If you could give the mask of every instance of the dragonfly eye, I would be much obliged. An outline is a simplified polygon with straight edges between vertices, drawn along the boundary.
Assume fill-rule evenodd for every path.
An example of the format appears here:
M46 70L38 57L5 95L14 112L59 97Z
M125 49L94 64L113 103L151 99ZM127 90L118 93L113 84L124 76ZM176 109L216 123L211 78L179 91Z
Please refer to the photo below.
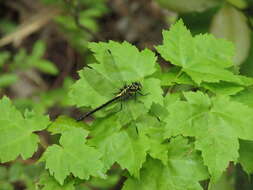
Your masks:
M133 82L132 85L133 89L135 89L137 91L141 90L142 86L139 82Z

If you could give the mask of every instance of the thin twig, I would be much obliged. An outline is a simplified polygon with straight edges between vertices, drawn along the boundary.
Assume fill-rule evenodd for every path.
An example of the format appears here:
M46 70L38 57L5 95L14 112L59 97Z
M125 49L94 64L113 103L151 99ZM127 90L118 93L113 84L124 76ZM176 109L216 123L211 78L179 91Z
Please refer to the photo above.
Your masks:
M57 15L58 15L60 11L54 8L48 8L44 9L35 15L33 16L24 23L19 26L13 33L8 34L2 38L0 40L0 47L7 45L10 43L14 43L15 46L17 46L28 36L37 31L44 26L50 21Z

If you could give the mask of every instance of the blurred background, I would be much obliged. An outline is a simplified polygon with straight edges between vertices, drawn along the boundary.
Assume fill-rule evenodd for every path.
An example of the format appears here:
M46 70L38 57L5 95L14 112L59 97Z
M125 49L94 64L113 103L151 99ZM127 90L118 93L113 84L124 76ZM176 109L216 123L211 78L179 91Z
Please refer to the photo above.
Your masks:
M148 48L155 51L154 46L162 43L162 30L167 29L177 20L181 18L194 35L209 32L220 38L225 38L233 42L236 48L236 53L234 60L238 73L253 77L253 40L252 36L253 24L253 0L0 0L0 97L6 95L13 99L14 103L19 110L32 109L40 113L48 113L53 121L59 115L65 114L76 118L82 111L72 106L67 96L68 88L78 77L77 71L81 69L93 60L91 53L87 49L87 44L91 41L95 42L113 40L122 42L127 41L135 45L140 49ZM30 159L25 161L21 160L0 165L0 190L31 190L35 189L34 183L43 170L41 165L34 165L35 161L39 158L43 150L43 143L39 151ZM253 190L253 184L250 177L242 169L239 165L232 165L212 190ZM107 181L94 181L88 186L80 186L78 190L104 190L108 189L113 190L119 189L119 176L115 175ZM45 147L54 141L45 133L40 135ZM170 65L163 64L163 68Z

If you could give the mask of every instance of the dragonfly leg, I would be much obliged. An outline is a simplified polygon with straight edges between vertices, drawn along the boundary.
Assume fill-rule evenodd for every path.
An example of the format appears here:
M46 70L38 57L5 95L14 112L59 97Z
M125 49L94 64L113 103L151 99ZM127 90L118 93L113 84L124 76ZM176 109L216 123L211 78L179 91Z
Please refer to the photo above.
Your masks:
M114 113L116 113L120 112L122 110L123 106L122 100L120 100L120 109L119 110Z
M136 94L135 92L134 97L135 103L137 99L137 98Z
M138 135L139 133L137 126L135 126L136 132Z

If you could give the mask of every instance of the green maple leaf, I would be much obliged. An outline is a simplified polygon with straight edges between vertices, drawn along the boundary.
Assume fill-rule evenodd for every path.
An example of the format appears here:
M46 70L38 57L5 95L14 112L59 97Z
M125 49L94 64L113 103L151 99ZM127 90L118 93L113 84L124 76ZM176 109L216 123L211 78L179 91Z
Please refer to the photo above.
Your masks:
M234 47L232 43L222 39L215 39L212 35L208 34L202 34L192 37L191 33L187 30L181 19L175 25L171 27L170 31L163 31L163 44L156 47L158 51L165 60L170 62L174 65L181 67L183 72L187 73L197 84L199 84L204 81L207 82L217 82L222 81L231 82L243 85L245 85L245 80L229 71L228 68L233 66Z
M168 147L168 161L166 165L163 165L160 161L152 159L148 159L141 170L140 179L137 179L132 177L128 178L124 185L123 190L131 190L135 189L142 190L150 190L148 189L157 190L201 190L202 188L198 182L208 178L208 173L202 162L200 155L196 153L193 146L187 142L188 140L181 137L177 137L171 141Z
M162 104L162 96L163 92L160 86L160 80L150 77L156 70L156 65L155 67L156 59L155 54L151 51L146 49L142 51L140 51L134 46L126 42L120 43L111 41L107 43L102 42L98 43L90 43L89 46L90 50L94 53L97 63L89 64L89 67L79 71L80 78L72 87L70 91L70 96L73 101L79 107L83 106L95 108L115 97L115 94L119 93L121 88L125 85L129 85L133 82L140 82L143 86L141 93L147 96L143 96L137 93L136 101L132 100L128 100L123 103L123 110L127 111L123 114L125 118L122 123L127 123L126 118L129 120L139 118L137 117L146 113L147 113L153 103L157 103ZM117 108L114 103L103 110L120 110L119 104ZM119 113L119 119L123 115Z
M163 94L163 90L160 87L160 80L153 78L147 78L143 83L143 90L148 93L147 94L143 96L141 100L145 106L146 108L150 109L150 108L153 103L157 103L158 104L163 105L163 97L161 95Z
M91 139L89 143L94 146L96 146L103 155L102 160L104 164L106 170L109 169L116 161L123 169L127 169L131 175L138 177L139 175L139 171L146 159L147 152L149 148L149 142L147 136L137 135L136 131L135 126L131 125L127 129L123 130L119 130L119 127L112 129L108 129L103 126L108 126L103 121L100 125L96 124L96 128L104 128L96 132L96 136ZM112 125L107 127L113 127L113 123ZM108 124L111 122L109 120Z
M184 94L187 101L178 101L168 106L169 115L165 120L166 124L167 122L165 136L167 138L176 135L192 136L196 138L195 147L201 151L205 165L207 165L212 178L214 181L219 178L228 165L229 161L236 161L239 155L238 156L239 145L238 138L249 140L253 139L253 130L252 126L253 120L253 110L247 106L237 102L231 101L228 97L222 96L211 98L200 92L192 93L194 92L189 92Z
M1 162L5 162L13 160L20 154L24 160L32 156L37 149L39 141L39 138L34 132L43 130L50 124L48 116L38 115L34 114L36 113L26 111L24 116L12 105L10 100L6 97L3 97L0 101L0 132L0 158Z
M124 81L137 81L144 78L144 77L152 75L156 70L155 65L156 59L155 54L151 51L147 49L140 51L134 46L127 42L123 42L122 44L113 41L109 41L109 43L99 42L101 43L89 43L89 47L94 54L96 60L102 64L89 65L100 73L108 77L108 79L115 83L116 82L123 82L118 80L121 78ZM110 55L104 53L109 50L112 54ZM109 65L105 65L109 63Z
M44 187L40 190L75 190L74 181L70 181L65 183L64 185L60 185L54 178L55 177L50 176L47 172L43 174L40 178L40 180L38 184Z
M48 128L47 130L53 134L61 134L65 132L74 128L79 128L88 129L88 125L83 122L78 122L74 119L66 116L59 116Z
M102 157L101 153L97 150L85 144L85 139L89 133L83 129L79 128L74 128L71 130L69 130L62 134L60 141L60 145L53 145L48 148L45 152L41 160L46 160L46 168L49 169L50 174L54 176L58 182L62 185L64 183L64 179L70 174L72 173L75 177L79 177L81 179L88 179L91 175L93 176L104 177L103 170L103 165L100 159Z

